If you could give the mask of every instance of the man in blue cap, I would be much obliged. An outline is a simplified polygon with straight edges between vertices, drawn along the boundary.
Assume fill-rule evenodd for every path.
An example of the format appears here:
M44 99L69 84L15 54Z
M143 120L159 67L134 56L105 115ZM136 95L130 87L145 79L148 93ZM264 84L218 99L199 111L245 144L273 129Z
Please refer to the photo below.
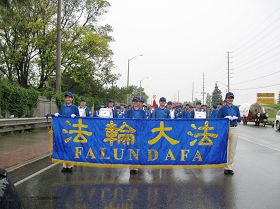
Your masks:
M146 114L144 110L141 108L140 103L140 98L138 97L134 97L132 101L132 108L128 110L127 110L126 114L126 118L145 119L146 118Z
M165 97L161 97L159 101L159 107L155 109L152 113L151 119L152 118L158 118L162 119L167 118L171 118L170 113L170 111L165 107L166 103L166 99Z
M170 118L173 119L175 118L175 111L172 101L168 101L166 107L170 112Z
M73 117L79 116L79 111L77 107L73 103L73 99L74 97L72 93L70 92L66 92L64 96L65 96L65 103L60 109L59 113L57 113L53 114L57 117L59 115L67 116L70 117L75 118Z
M77 116L79 116L79 112L78 107L73 104L73 99L74 97L72 93L70 92L66 92L65 95L65 103L60 109L59 113L56 113L54 114L57 118L59 115L66 116L74 118ZM63 167L61 171L62 172L72 172L73 165L69 164L63 163Z
M238 138L237 131L238 122L241 122L240 114L239 109L237 106L233 105L234 98L234 94L232 92L228 92L225 97L225 100L226 104L218 111L217 118L228 118L230 123L229 136L229 141L228 141L230 149L228 155L228 160L227 165L224 169L224 174L229 175L233 175L234 173L232 165L234 158L236 150L237 142Z
M134 97L132 101L132 108L127 111L126 114L126 118L143 119L147 118L146 117L146 114L144 110L140 108L140 98L138 97ZM138 169L131 169L130 172L130 174L135 175L133 174L138 174Z

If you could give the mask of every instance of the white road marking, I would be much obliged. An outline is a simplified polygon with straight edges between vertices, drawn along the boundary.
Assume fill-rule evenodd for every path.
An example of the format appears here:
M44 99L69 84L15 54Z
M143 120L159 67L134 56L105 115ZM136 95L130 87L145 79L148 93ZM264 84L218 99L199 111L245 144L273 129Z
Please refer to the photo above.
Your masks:
M34 173L31 175L15 183L14 185L17 186L36 176L52 168L58 164L53 164L49 166L38 171L39 172Z
M262 143L256 142L254 138L248 136L240 135L239 136L240 138L245 141L261 146L272 150L280 152L280 149L276 148L271 145L267 145Z

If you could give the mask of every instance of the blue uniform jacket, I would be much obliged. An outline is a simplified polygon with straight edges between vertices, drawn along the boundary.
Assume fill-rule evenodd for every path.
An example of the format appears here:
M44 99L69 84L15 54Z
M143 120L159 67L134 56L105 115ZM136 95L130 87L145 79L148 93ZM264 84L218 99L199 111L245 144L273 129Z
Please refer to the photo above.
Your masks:
M191 111L185 111L185 118L191 118Z
M68 116L69 118L72 114L76 114L74 115L79 116L79 111L77 106L73 105L65 105L67 104L63 105L60 109L60 110L59 114L63 116Z
M170 111L166 108L156 108L152 113L151 119L152 118L171 118L170 115Z
M237 106L233 105L231 106L225 105L220 109L219 110L217 116L217 118L225 118L227 116L234 116L238 117L238 119L230 121L230 126L232 127L237 126L237 122L241 122L240 114L239 109Z
M126 112L126 118L142 119L146 119L146 114L144 110L142 109L137 109L137 110L133 108L132 108L127 111Z
M217 118L218 112L218 110L216 109L214 109L211 111L210 118Z
M174 111L175 119L179 119L186 118L186 111L182 110L176 110Z
M145 111L146 119L149 119L151 116L151 112L148 110L143 110Z
M126 114L127 111L123 111L122 113L122 111L118 111L118 118L125 118Z

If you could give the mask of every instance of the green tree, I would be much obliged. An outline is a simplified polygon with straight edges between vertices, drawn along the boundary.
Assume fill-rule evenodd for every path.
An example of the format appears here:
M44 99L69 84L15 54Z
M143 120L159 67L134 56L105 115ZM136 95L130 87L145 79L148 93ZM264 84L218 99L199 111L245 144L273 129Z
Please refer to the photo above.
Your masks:
M215 83L215 87L213 92L212 95L212 105L218 105L216 104L221 103L223 102L222 97L222 93L220 89L218 88L217 83Z
M207 92L206 98L206 102L207 106L213 107L212 106L212 102L211 104L212 98L212 96L208 93Z
M27 0L23 1L9 1L9 7L0 4L0 73L11 82L16 82L24 87L33 86L39 89L45 88L47 80L51 85L53 77L51 78L55 71L56 28L56 12L57 2L54 0ZM71 75L77 84L87 80L78 74L95 77L92 82L99 80L111 82L110 78L114 77L111 72L113 66L111 57L113 53L110 48L109 43L114 39L108 34L113 31L109 25L101 26L98 25L98 17L107 12L107 9L110 5L106 0L70 0L63 1L62 34L62 66L63 72L62 77Z

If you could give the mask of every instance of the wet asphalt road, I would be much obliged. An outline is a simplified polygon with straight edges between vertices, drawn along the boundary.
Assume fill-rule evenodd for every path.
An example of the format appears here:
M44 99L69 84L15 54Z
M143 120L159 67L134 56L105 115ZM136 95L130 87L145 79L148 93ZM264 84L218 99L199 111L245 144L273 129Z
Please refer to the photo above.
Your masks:
M18 185L17 189L22 199L26 209L84 209L88 208L113 209L158 209L224 209L276 209L280 208L280 132L276 132L270 127L261 127L257 128L252 126L245 127L241 125L239 128L239 139L235 161L235 176L225 176L222 169L185 170L181 169L171 170L143 170L136 176L130 176L128 169L101 169L81 167L75 167L72 174L64 174L60 172L62 166L55 166ZM36 165L12 176L12 180L15 182L21 178L35 172L40 166ZM45 159L40 165L48 166L49 159Z

